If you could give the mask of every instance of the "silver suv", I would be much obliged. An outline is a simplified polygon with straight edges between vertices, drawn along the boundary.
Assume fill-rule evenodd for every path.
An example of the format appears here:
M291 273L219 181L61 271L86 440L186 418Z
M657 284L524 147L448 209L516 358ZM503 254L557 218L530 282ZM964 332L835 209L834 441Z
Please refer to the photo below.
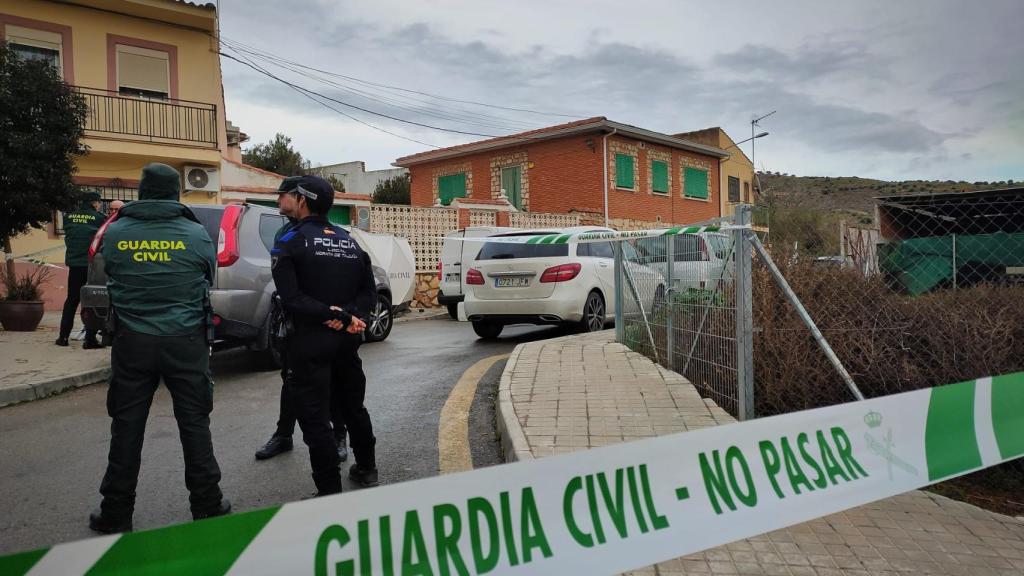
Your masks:
M286 218L273 209L253 204L231 204L227 205L188 205L216 244L218 268L210 298L214 313L215 350L246 345L250 350L270 353L263 355L273 367L280 367L280 340L275 336L280 323L280 311L273 303L275 288L272 277L270 252L276 232L286 223ZM103 329L109 306L102 255L96 252L90 262L87 285L81 291L84 323L90 328ZM393 321L392 296L387 271L374 264L378 302L369 319L365 337L367 341L382 341L390 334Z

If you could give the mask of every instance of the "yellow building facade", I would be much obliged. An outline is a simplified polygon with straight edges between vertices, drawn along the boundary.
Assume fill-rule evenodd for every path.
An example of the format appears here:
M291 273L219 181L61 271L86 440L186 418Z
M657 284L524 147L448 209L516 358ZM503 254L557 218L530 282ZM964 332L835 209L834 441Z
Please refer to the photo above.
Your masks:
M74 3L39 0L0 0L0 39L22 57L48 60L58 69L64 80L82 93L89 107L84 142L91 151L78 160L75 183L98 189L105 201L137 199L137 186L142 167L151 162L163 162L182 171L184 203L218 203L221 157L228 149L217 35L217 14L212 4L202 6L175 0L78 0ZM59 216L47 228L13 239L15 256L31 255L54 264L64 262L62 230Z
M675 136L722 149L729 153L730 157L722 162L720 172L721 180L720 184L721 188L720 201L721 216L729 216L734 213L736 205L740 203L755 204L755 188L754 167L751 161L729 136L725 131L718 127L712 127L707 129L679 134Z

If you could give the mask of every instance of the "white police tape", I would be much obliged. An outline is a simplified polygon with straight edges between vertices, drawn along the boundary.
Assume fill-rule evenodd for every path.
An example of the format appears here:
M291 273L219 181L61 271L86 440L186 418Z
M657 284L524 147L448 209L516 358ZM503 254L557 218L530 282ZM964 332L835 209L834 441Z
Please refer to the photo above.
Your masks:
M1024 455L1024 372L583 451L565 455L376 488L151 531L62 545L49 549L0 558L1 574L289 574L339 575L564 574L612 574L682 556L882 499Z

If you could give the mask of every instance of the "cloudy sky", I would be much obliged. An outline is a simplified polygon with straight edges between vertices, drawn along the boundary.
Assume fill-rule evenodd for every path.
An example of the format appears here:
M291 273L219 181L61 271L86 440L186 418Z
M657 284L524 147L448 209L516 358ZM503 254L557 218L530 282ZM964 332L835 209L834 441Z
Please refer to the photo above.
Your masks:
M853 175L886 179L1024 180L1024 11L1022 0L953 1L947 0L822 2L818 1L696 2L677 0L524 0L500 2L453 0L351 2L340 0L224 0L221 4L225 51L298 87L294 88L235 61L223 59L228 117L256 142L268 141L278 130L292 137L296 148L316 164L363 160L369 169L387 168L398 157L424 150L514 132L597 115L668 134L721 125L737 142L750 136L752 118L777 110L760 125L770 136L758 139L755 160L758 169L806 175ZM740 146L750 156L750 142Z

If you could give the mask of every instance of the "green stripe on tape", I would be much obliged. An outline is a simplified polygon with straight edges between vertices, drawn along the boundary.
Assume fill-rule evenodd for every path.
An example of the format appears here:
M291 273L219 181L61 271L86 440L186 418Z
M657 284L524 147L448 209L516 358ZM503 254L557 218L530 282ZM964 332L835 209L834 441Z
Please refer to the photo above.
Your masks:
M970 381L933 388L931 392L925 432L925 447L929 477L932 481L961 473L983 466L977 442L974 419L975 381Z
M549 235L545 236L540 239L539 244L551 244L557 237L558 236Z
M123 535L86 574L92 575L111 574L138 574L157 575L188 574L192 576L217 576L225 574L250 543L281 507L246 512L199 522L172 526L160 529Z
M1018 373L1009 375L994 377L992 383L992 417L994 432L1002 459L1009 459L1024 455L1024 373Z
M682 227L678 226L677 227L673 227L666 231L664 235L677 235L682 229Z
M526 242L526 244L536 244L541 240L542 236L534 236L529 238Z
M571 235L566 234L566 235L559 236L555 241L556 244L565 244L571 236Z
M37 550L0 557L0 575L9 576L22 576L28 572L50 549L45 549Z

